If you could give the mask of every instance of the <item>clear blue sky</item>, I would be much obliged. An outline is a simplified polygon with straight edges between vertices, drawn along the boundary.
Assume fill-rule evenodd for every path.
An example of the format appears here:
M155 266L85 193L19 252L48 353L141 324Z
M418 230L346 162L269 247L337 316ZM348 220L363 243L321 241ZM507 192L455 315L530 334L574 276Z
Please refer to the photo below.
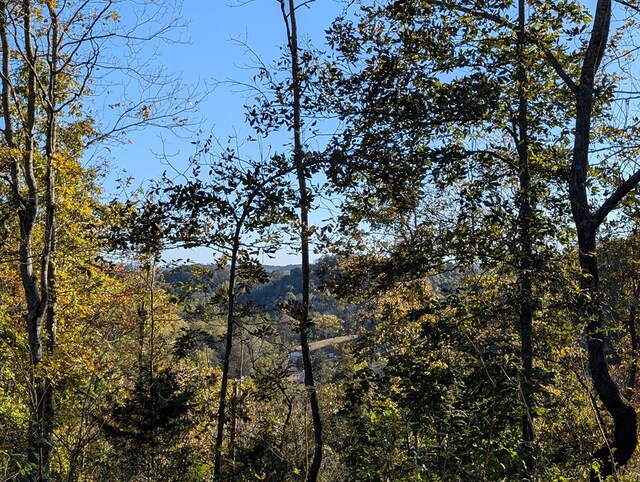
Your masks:
M279 47L285 43L285 32L278 1L274 0L184 0L181 18L186 27L175 31L173 36L183 41L174 43L161 43L152 47L157 50L156 62L179 75L187 85L200 85L201 90L217 81L236 80L240 82L247 81L256 71L250 68L253 64L245 48L239 42L245 43L267 64L280 57ZM169 167L157 159L156 153L166 151L177 165L191 154L193 146L188 142L189 132L180 133L185 139L181 140L172 133L154 127L129 134L129 144L110 148L110 173L105 182L105 190L109 194L124 169L134 179L133 187L160 176ZM228 84L219 84L199 106L198 112L191 118L202 120L201 129L206 133L212 132L222 138L237 133L241 136L250 134L251 130L244 123L244 95ZM317 0L298 10L298 26L300 35L311 40L314 46L322 48L325 30L344 7L344 2L337 0ZM297 263L297 257L280 253L272 264ZM210 255L202 252L193 252L187 255L199 261L210 261ZM185 257L186 253L176 253L168 257Z

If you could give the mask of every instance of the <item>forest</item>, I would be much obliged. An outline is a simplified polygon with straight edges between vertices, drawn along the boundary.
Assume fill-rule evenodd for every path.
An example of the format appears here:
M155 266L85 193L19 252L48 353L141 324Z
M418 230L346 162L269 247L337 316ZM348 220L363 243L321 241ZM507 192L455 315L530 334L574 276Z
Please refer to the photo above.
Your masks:
M640 186L640 4L639 0L344 0L320 43L310 40L298 19L311 18L324 0L265 0L279 17L279 58L251 58L254 68L237 83L249 136L195 129L187 140L193 151L180 160L186 168L167 172L138 189L110 189L105 183L112 146L128 146L132 133L154 127L183 136L193 114L189 100L207 95L150 62L153 41L167 39L184 24L174 0L0 0L0 480L21 482L240 481L371 482L436 481L640 481L637 416L640 405ZM208 263L168 262L166 252L171 249L208 248L214 255ZM282 251L297 255L293 266L273 266ZM240 0L236 6L251 16L257 2Z

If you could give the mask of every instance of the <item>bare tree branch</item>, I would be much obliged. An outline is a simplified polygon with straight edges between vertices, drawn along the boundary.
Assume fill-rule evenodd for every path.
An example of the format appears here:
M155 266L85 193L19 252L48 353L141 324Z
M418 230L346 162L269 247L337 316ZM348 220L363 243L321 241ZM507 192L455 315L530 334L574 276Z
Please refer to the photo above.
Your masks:
M600 225L606 218L609 213L618 206L622 199L640 183L640 168L624 182L619 186L616 189L603 203L594 214L593 219L596 227Z

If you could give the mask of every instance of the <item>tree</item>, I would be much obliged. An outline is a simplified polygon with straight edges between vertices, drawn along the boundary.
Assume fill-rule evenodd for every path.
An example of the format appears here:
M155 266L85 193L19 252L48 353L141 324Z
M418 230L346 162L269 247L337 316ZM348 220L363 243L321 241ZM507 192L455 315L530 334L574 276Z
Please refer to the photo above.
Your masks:
M309 214L311 207L311 199L307 181L310 171L309 161L311 157L305 153L302 138L303 123L302 118L302 100L304 87L298 43L298 35L296 13L297 8L295 0L279 0L283 18L286 27L291 79L290 84L289 127L293 133L293 145L292 162L298 184L300 245L302 269L302 297L300 305L293 316L298 322L305 381L308 392L314 431L314 449L311 467L305 477L307 481L315 482L318 478L323 452L322 423L319 404L313 374L308 338L311 325L310 312L310 245L311 227L309 223Z
M569 88L549 89L559 84L554 70L535 49L542 42L556 43L566 31L583 25L583 11L573 3L555 7L542 2L507 2L495 4L395 1L376 6L362 5L357 25L349 16L334 24L330 39L338 53L337 62L325 71L335 100L336 110L347 126L333 153L329 174L338 191L350 194L343 223L396 233L388 245L388 283L449 269L444 260L470 270L499 271L518 282L506 287L520 339L522 410L522 444L523 476L530 480L535 477L536 446L534 437L535 393L533 323L536 316L545 252L551 252L555 237L563 235L563 224L550 222L552 218L566 219L557 191L556 160L565 153L568 140L565 124L570 105ZM392 258L408 256L404 262Z
M55 384L45 372L43 361L55 356L57 341L58 310L59 220L58 177L65 163L78 162L88 146L121 131L152 121L180 122L173 112L170 118L163 106L148 112L126 110L111 126L99 127L83 104L90 95L98 67L107 67L107 62L102 64L107 46L118 39L131 40L136 38L136 28L120 23L115 1L100 2L86 1L56 3L27 0L19 1L0 1L0 36L2 55L3 178L6 183L5 198L12 204L12 214L19 228L16 268L20 273L26 310L25 314L31 366L31 405L32 419L29 430L28 459L31 480L48 480L51 469L52 435L55 417ZM165 30L161 28L151 35L163 35ZM151 22L153 15L139 17ZM134 43L145 38L140 35Z
M625 196L640 183L640 170L635 171L615 187L611 193L598 207L594 207L589 200L589 182L591 178L589 171L592 143L594 118L597 114L598 82L607 82L598 78L607 47L612 19L612 1L600 0L597 4L587 47L584 52L577 82L565 73L560 72L575 96L575 127L572 158L568 181L572 215L576 230L579 261L582 270L581 285L583 291L579 308L581 317L586 326L587 346L589 361L589 369L595 390L614 422L613 439L593 454L593 458L601 464L599 470L592 470L591 479L596 481L614 474L616 465L624 466L634 453L637 443L637 415L633 406L626 400L610 374L605 353L605 319L600 302L599 271L597 259L597 236L599 228L613 210L620 206Z
M296 227L302 266L302 295L299 301L289 306L288 311L296 323L300 339L303 364L313 425L314 447L312 463L305 475L306 480L317 480L322 460L322 423L309 348L309 335L312 322L310 315L310 244L314 230L309 221L309 215L312 209L313 193L309 179L318 171L321 160L319 153L310 151L302 138L307 130L314 132L315 121L305 125L305 119L321 114L322 104L319 99L320 91L316 82L318 71L317 53L311 49L301 49L298 42L297 12L300 7L307 6L312 2L297 3L293 0L278 0L286 32L286 45L283 56L272 70L260 61L257 75L253 78L256 93L253 104L248 106L247 121L259 135L267 137L274 132L285 128L291 132L291 153L288 159L291 174L297 185L296 207L299 211Z
M636 412L624 398L607 368L605 326L596 255L598 228L640 181L630 157L635 151L636 120L619 123L612 113L617 103L633 100L623 92L627 63L616 73L602 66L604 58L631 62L634 55L620 47L626 29L633 29L633 17L610 38L611 2L598 2L592 20L581 3L507 2L496 4L397 1L362 8L362 20L356 27L348 18L334 25L331 36L345 68L328 68L341 117L354 125L346 130L339 144L355 147L336 150L330 173L339 186L359 186L358 197L351 198L356 225L364 220L377 226L400 209L419 205L425 179L438 190L453 189L462 206L453 225L444 231L454 260L468 259L467 267L488 267L504 261L512 265L519 282L519 316L524 407L531 407L532 343L531 323L536 305L534 274L555 242L572 243L562 223L570 212L576 231L580 267L580 301L573 307L586 328L590 372L598 397L614 420L613 438L593 455L601 469L592 471L592 480L614 474L614 465L624 466L636 448ZM524 462L530 477L534 477L533 425L528 414L523 415ZM422 258L432 261L426 268L432 268L444 242L432 242L434 229L424 241L433 254ZM504 191L504 178L517 177L517 192L511 202ZM504 208L513 201L518 212L514 225ZM518 239L516 246L501 245L500 237L516 228L507 239ZM514 142L508 148L503 139L494 133L501 132ZM430 221L442 224L443 215ZM566 39L578 39L577 48ZM596 208L590 197L601 200ZM510 20L515 10L517 22Z
M268 281L268 276L256 258L261 254L272 254L278 243L277 228L290 221L292 214L287 206L292 195L287 182L288 166L280 156L257 161L241 158L239 148L227 147L220 156L209 156L208 160L201 159L209 154L213 142L210 137L192 160L193 176L184 183L178 183L167 179L163 189L167 197L163 204L170 222L168 227L175 242L190 246L208 246L220 254L219 268L224 269L229 261L229 272L228 285L217 295L226 305L226 330L215 444L214 478L220 479L222 475L224 428L227 418L226 410L228 381L235 329L242 318L250 314L250 308L242 307L238 297L247 292L251 283ZM203 166L209 170L210 180L203 183L199 176Z

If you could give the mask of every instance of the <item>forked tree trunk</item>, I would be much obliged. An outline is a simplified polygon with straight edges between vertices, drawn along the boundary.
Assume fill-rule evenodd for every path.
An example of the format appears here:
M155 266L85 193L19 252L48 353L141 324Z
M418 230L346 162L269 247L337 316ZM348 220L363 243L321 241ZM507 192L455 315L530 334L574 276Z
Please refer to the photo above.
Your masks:
M606 329L599 284L596 235L599 226L629 191L635 187L640 179L640 172L637 172L615 190L599 209L593 211L589 204L587 189L591 122L593 109L595 78L606 48L611 20L611 0L598 0L589 42L584 57L579 84L574 89L576 97L576 121L574 147L569 178L569 191L572 213L578 237L579 260L582 273L581 281L580 314L586 326L587 347L590 373L596 393L613 420L614 426L612 439L593 454L593 458L600 464L600 471L591 471L591 481L597 481L613 474L616 466L623 466L629 461L637 446L637 417L635 409L622 395L619 388L610 375L605 354Z
M55 410L54 385L50 378L40 373L43 356L53 356L56 345L56 272L54 262L56 240L55 219L55 165L57 118L56 98L59 50L59 29L57 17L52 4L48 7L51 23L47 56L46 80L38 79L36 52L32 44L32 22L33 8L30 0L22 0L19 6L0 0L0 39L2 46L2 100L4 127L4 143L10 154L9 182L20 230L19 249L19 269L27 308L26 321L31 369L31 406L32 414L27 437L28 447L27 460L32 469L27 475L33 481L49 480L51 471L52 439ZM44 185L42 192L36 175L35 136L37 101L40 96L46 114ZM21 17L22 29L20 39L22 46L14 49L9 38L9 20L12 15ZM11 62L16 59L24 63L25 69L24 84L18 93L12 83ZM44 203L44 233L41 248L35 246L35 229ZM16 111L22 114L14 118Z

